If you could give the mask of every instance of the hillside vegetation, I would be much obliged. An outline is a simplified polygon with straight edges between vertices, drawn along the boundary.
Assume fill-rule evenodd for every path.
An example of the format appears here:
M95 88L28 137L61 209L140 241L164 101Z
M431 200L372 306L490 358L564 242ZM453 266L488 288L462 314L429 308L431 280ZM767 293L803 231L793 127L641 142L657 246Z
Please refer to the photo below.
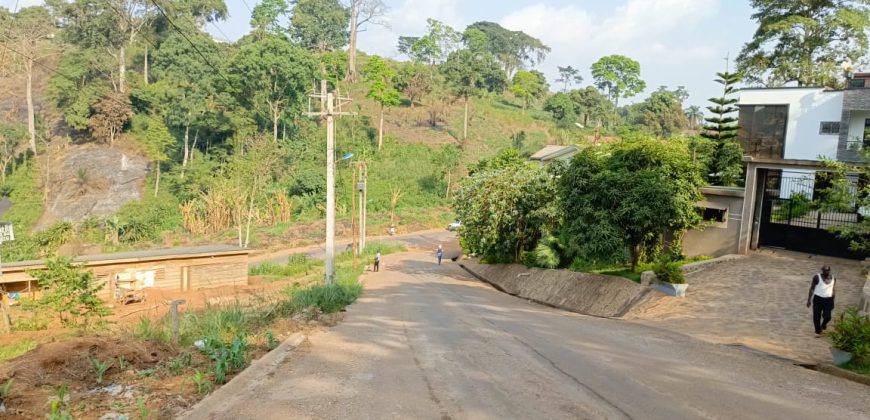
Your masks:
M0 83L16 92L1 103L0 132L3 191L14 204L4 218L16 224L17 240L2 247L4 261L55 255L218 242L261 248L298 245L320 240L325 199L325 124L303 114L320 107L310 94L325 79L329 90L353 99L341 107L356 114L340 117L336 125L337 157L354 155L337 166L338 235L350 235L354 171L360 162L367 163L369 234L382 234L394 223L399 232L443 226L452 219L452 196L471 164L513 148L526 157L546 144L588 144L638 131L671 137L698 123L698 115L688 118L681 109L686 90L661 88L645 101L617 109L618 99L633 96L643 89L639 63L623 56L605 57L592 68L596 86L583 86L575 68L564 67L558 85L551 88L542 73L533 69L551 49L532 36L488 22L477 22L461 32L431 18L422 35L400 37L399 48L408 61L395 61L355 51L355 32L362 26L348 26L353 12L335 0L280 1L266 2L253 8L252 32L232 44L216 42L203 31L207 23L224 19L227 9L222 1L160 2L75 0L11 11L0 8L0 33L6 47L0 61ZM107 164L88 151L123 149L135 162L147 162L147 178L135 182L119 179L108 183ZM114 207L104 204L106 194L128 197ZM355 1L351 7L362 7L377 0Z

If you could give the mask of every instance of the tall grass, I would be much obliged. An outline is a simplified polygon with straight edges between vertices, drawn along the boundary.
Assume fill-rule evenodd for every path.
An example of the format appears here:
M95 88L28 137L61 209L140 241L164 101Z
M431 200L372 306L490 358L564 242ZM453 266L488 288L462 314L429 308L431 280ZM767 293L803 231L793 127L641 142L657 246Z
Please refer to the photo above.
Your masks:
M288 257L288 261L286 265L282 265L270 262L265 262L257 266L249 268L249 275L255 276L276 277L281 278L296 277L304 275L308 275L316 271L316 269L323 266L323 261L313 259L305 254L293 254Z
M0 345L0 362L4 362L15 358L32 350L37 347L37 342L32 340L24 340L11 344Z

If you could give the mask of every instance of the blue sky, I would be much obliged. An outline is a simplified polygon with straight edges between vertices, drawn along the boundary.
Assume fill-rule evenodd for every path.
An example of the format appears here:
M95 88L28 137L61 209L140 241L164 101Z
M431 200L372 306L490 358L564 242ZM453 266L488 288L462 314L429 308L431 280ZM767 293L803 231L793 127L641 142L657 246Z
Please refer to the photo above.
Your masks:
M485 20L497 22L510 29L521 30L540 39L553 49L546 60L537 66L555 84L557 66L571 66L582 69L585 84L590 83L589 66L601 56L612 54L622 54L640 61L643 79L648 83L647 91L626 102L638 101L663 84L673 88L681 84L690 91L689 105L706 105L706 98L720 94L720 88L712 81L715 72L724 70L726 55L736 56L744 43L750 39L755 29L748 0L385 0L390 9L389 28L372 26L360 35L359 48L367 53L399 58L395 48L398 35L418 35L425 31L425 19L432 17L445 22L459 30L476 21ZM250 7L254 7L260 0L226 0L230 13L229 20L205 27L216 37L236 39L249 31ZM17 0L0 0L0 6L13 8ZM42 2L38 0L18 0L20 7Z

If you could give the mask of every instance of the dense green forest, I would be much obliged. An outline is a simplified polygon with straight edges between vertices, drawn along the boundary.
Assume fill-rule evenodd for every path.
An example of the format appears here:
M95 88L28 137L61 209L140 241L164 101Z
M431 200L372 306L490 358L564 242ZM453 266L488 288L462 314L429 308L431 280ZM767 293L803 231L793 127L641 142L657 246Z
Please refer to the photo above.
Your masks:
M325 136L322 122L305 116L319 80L328 80L329 88L353 99L343 110L357 113L337 120L337 155L368 163L370 224L377 235L393 222L402 230L441 226L451 219L451 195L471 163L511 148L527 156L547 144L596 144L643 133L662 138L689 138L691 156L702 163L702 176L709 182L739 184L739 148L733 140L733 96L739 75L719 75L726 88L706 125L700 107L683 107L689 93L682 87L659 87L646 98L629 105L619 102L645 91L640 62L617 54L601 58L591 67L592 80L585 84L577 69L566 63L552 87L536 68L551 49L533 36L489 22L477 22L460 31L432 18L420 32L398 38L399 61L357 52L357 32L381 22L387 8L378 0L266 0L252 8L251 32L232 44L214 40L204 29L225 19L228 10L223 0L49 0L42 6L0 11L0 88L11 94L0 102L0 157L3 193L13 204L3 218L16 224L17 240L2 247L4 261L49 256L68 243L77 251L95 245L102 251L220 241L258 248L318 239L325 195ZM75 192L100 192L101 184L85 165L68 174L57 169L70 149L87 146L120 149L150 162L139 200L129 202L112 215L75 221L45 220L43 213L59 177L70 177ZM338 166L339 234L349 234L353 169L348 161ZM768 72L757 60L745 59L746 67L758 79Z

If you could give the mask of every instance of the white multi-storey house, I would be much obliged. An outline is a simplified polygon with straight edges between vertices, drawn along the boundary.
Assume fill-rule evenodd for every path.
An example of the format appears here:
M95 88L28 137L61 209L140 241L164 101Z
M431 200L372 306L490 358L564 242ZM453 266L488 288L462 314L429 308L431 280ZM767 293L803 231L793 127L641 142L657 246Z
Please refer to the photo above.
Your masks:
M862 162L862 150L870 145L870 73L858 73L843 91L817 87L749 88L741 90L739 101L739 140L747 156L747 175L742 220L752 223L742 223L740 241L741 252L759 246L771 246L829 255L862 257L849 250L848 242L831 232L831 227L860 221L865 212L857 208L847 211L819 211L817 206L808 203L819 198L831 184L823 160L835 160L854 163ZM866 181L855 176L853 180L856 186Z

